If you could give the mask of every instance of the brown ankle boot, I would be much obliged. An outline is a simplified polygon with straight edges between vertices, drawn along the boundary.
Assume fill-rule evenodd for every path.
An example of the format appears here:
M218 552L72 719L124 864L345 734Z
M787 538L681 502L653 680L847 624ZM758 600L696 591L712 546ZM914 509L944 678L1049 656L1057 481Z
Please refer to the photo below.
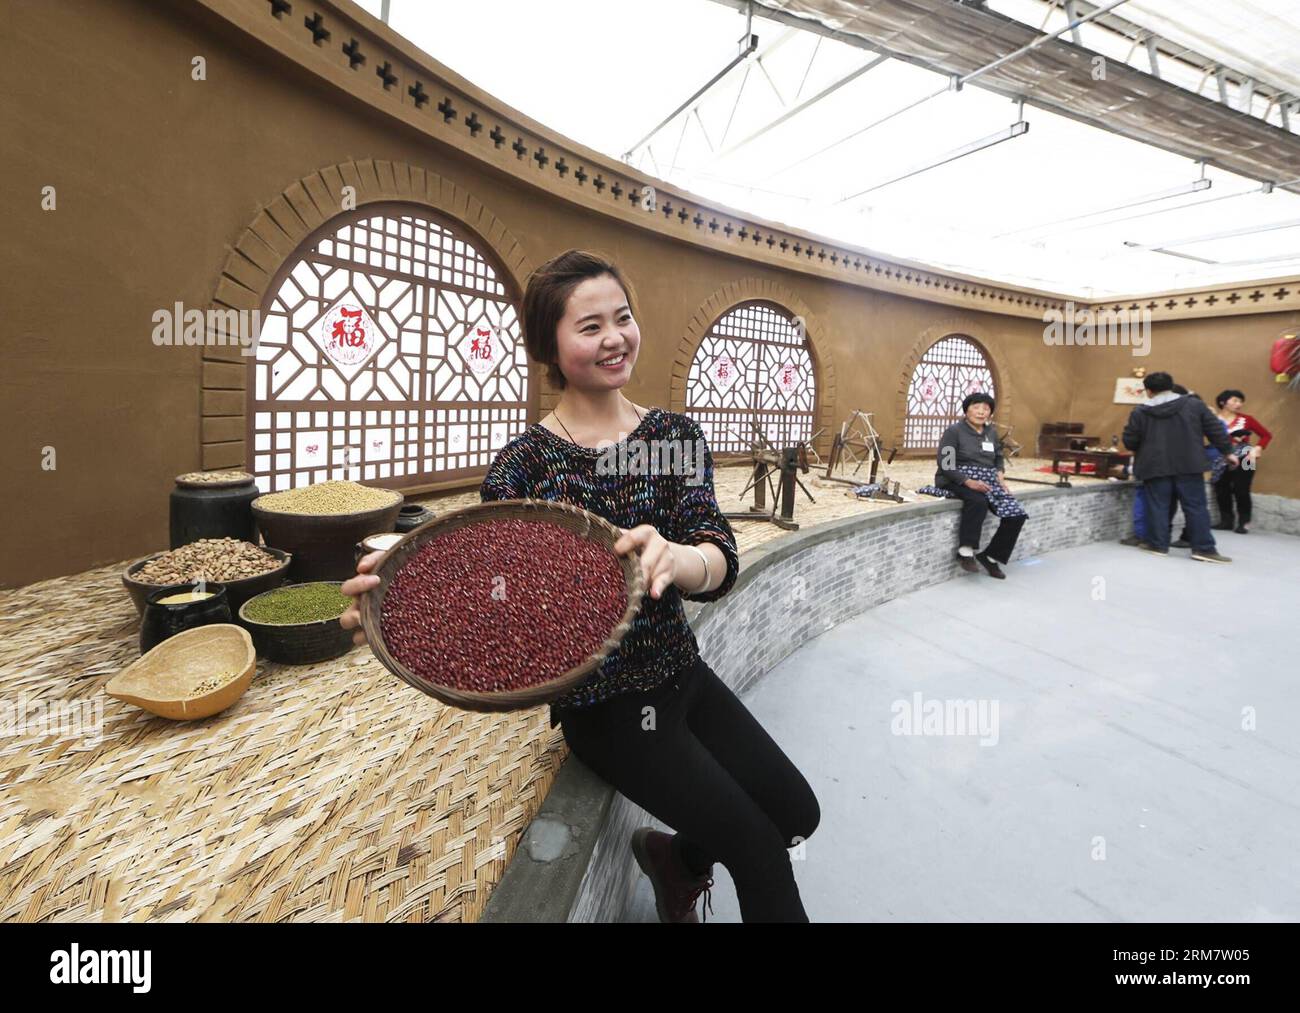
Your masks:
M709 891L714 882L709 872L699 876L694 875L674 853L671 835L644 826L633 832L631 843L635 858L640 868L650 880L654 890L659 921L667 923L701 923L695 909L701 893L705 895L705 907L711 914L711 897Z

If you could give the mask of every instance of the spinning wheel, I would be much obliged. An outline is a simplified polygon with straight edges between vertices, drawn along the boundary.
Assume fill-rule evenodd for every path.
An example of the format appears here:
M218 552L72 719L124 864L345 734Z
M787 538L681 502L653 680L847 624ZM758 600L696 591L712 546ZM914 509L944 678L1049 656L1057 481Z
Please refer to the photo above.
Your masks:
M800 467L806 474L809 470L810 459L814 467L821 468L824 462L815 447L815 442L825 431L825 427L821 427L806 440L798 444L800 451Z
M857 486L864 484L861 479L838 477L833 472L843 468L848 460L854 463L852 474L857 475L863 463L870 462L868 484L876 485L879 466L884 457L884 452L879 435L871 421L873 414L854 409L834 438L825 476L826 480ZM889 492L890 483L886 475L881 481L881 491L874 494L872 498L887 498L902 502L897 483L893 483L893 493ZM886 465L892 464L899 448L890 448Z
M754 503L747 511L723 513L726 518L737 520L765 520L790 530L797 530L799 525L793 519L796 484L814 504L816 500L798 477L798 471L809 473L809 452L816 456L810 440L789 447L779 448L770 443L758 425L750 421L756 437L747 438L732 430L732 434L742 442L749 443L753 469L752 477L740 494L741 499L752 489L754 493ZM768 492L772 494L772 508L766 506Z
M994 423L1000 435L1000 439L1004 458L1008 459L1016 456L1023 449L1020 443L1011 438L1011 434L1013 430L1013 426Z

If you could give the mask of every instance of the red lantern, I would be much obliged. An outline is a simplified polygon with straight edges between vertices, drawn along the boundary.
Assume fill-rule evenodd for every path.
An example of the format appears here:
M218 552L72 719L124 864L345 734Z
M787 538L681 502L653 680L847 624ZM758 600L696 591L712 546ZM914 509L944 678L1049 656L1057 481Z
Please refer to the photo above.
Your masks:
M1280 336L1273 344L1270 357L1270 367L1275 374L1276 381L1280 383L1286 383L1300 371L1300 341L1295 333Z

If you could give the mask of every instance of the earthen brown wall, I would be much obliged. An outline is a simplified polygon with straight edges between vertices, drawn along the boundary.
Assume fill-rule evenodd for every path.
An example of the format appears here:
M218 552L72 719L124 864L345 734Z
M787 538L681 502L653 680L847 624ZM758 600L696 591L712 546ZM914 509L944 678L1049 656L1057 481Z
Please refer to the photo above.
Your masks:
M1267 426L1275 439L1263 456L1253 487L1254 491L1300 497L1300 395L1275 381L1268 367L1269 352L1275 339L1284 333L1294 333L1300 323L1300 315L1292 312L1216 318L1202 321L1155 322L1151 328L1149 355L1135 358L1130 348L1104 347L1050 348L1051 353L1070 352L1073 376L1070 417L1089 420L1091 431L1106 438L1120 433L1132 407L1111 403L1115 378L1130 375L1134 366L1166 371L1213 407L1215 397L1222 389L1240 389L1247 395L1245 410Z
M0 392L5 408L4 471L14 479L0 530L0 586L13 586L157 550L167 542L167 495L179 472L237 462L203 458L203 443L234 442L244 398L239 369L207 367L227 393L203 400L204 366L200 349L154 346L152 314L179 301L187 308L206 308L231 250L262 209L295 181L341 163L377 160L423 168L472 196L520 244L520 264L537 264L570 246L609 252L626 270L639 295L643 351L627 395L640 403L672 406L683 355L705 319L738 294L764 292L805 308L809 332L833 376L823 375L823 418L837 426L853 407L873 412L888 444L898 438L908 368L928 343L952 331L973 335L992 353L1003 405L999 416L1029 448L1040 422L1079 417L1109 436L1123 412L1110 404L1112 381L1136 363L1164 366L1199 388L1242 386L1251 394L1250 409L1277 429L1280 442L1258 478L1258 490L1300 496L1300 468L1294 438L1295 403L1272 388L1261 350L1282 325L1281 314L1157 325L1155 352L1144 362L1115 349L1046 348L1037 320L967 310L869 290L705 250L581 209L449 150L249 44L248 39L187 2L63 0L7 5L10 55L0 66L0 103L9 143L0 176L12 222L0 251L0 277L5 278ZM57 211L40 210L41 187L57 187ZM191 59L206 57L207 81L191 80ZM44 447L57 453L57 470L41 470Z

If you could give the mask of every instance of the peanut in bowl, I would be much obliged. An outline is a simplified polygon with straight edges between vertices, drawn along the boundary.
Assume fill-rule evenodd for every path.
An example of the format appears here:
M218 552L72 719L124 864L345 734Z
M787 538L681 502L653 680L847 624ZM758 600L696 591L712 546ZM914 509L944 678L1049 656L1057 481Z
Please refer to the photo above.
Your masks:
M244 566L222 567L217 557L212 558L215 565L180 565L169 567L158 565L167 558L186 560L199 557L193 552L177 558L177 554L203 544L199 542L167 552L160 552L132 561L122 574L122 582L138 613L142 617L148 595L165 586L194 582L201 579L225 584L232 613L237 613L242 604L253 597L282 583L287 576L293 556L282 550L258 546L232 539L207 541L226 541L245 547L239 552L244 559ZM247 550L255 550L261 558L255 565L255 557ZM256 565L264 567L259 572Z

